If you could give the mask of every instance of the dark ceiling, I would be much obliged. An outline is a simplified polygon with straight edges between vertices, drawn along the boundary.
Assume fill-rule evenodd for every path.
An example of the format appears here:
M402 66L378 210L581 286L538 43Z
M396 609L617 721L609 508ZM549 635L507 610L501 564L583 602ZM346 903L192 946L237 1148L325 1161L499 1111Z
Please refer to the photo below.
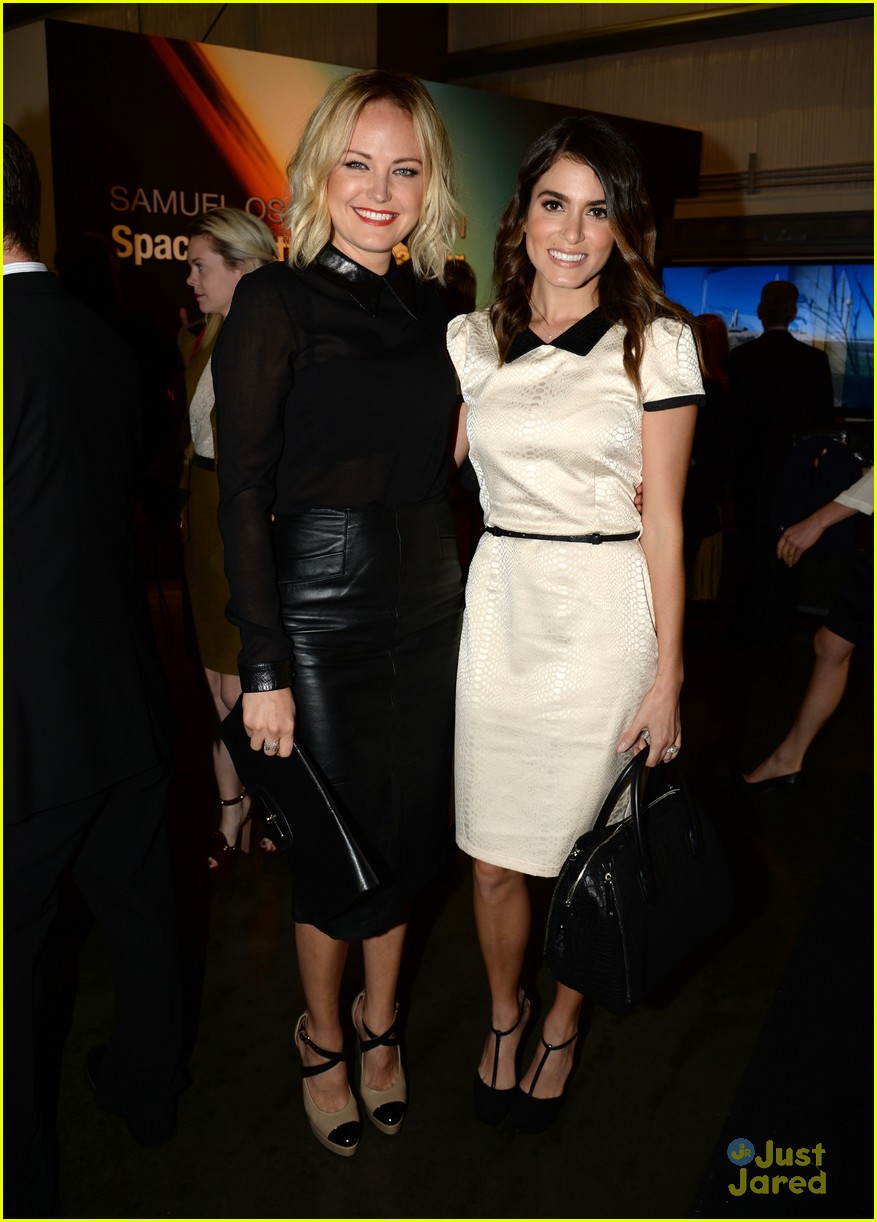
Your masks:
M575 61L602 55L632 52L660 47L874 16L871 3L745 3L654 18L646 16L640 22L550 35L451 52L447 51L447 4L376 4L380 41L392 41L393 31L404 37L409 58L412 51L410 33L413 24L429 32L429 39L419 41L430 47L429 64L408 67L436 81L448 81L553 63ZM71 7L66 4L3 4L3 30L51 18L64 19ZM211 25L213 29L226 6L222 6ZM644 15L650 13L649 5L642 5ZM76 10L90 7L76 5Z

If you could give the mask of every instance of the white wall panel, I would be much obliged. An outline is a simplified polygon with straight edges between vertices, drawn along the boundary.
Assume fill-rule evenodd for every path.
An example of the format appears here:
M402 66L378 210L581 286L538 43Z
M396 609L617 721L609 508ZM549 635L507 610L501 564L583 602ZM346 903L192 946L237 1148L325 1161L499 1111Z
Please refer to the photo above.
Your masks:
M862 164L873 160L873 65L872 24L868 18L811 27L603 57L476 78L461 82L513 95L698 129L704 134L701 175L746 172L750 153L756 153L758 170ZM782 193L789 208L796 206L788 188ZM860 187L850 207L862 206ZM807 194L807 207L813 207L813 189Z

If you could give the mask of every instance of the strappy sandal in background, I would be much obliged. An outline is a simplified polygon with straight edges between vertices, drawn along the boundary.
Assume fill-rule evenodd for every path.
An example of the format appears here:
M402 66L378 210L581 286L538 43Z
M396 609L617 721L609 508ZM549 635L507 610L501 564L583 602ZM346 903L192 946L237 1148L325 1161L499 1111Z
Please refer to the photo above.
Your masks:
M214 867L208 866L211 875L217 878L229 876L235 869L245 827L252 821L252 805L246 816L240 825L234 845L229 844L224 834L218 829L212 833L208 846L208 859L212 858L216 863ZM245 788L237 797L220 800L220 807L227 808L241 804L248 795Z

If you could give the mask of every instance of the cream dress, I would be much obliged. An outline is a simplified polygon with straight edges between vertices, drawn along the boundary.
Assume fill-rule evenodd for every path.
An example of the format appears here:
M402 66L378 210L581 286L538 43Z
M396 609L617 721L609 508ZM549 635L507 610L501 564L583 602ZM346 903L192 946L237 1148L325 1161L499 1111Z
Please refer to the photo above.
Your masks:
M457 842L467 855L538 877L556 875L576 838L592 826L606 792L628 758L616 753L616 744L656 675L657 645L647 562L638 539L595 545L483 535L468 575L457 687L455 779ZM548 345L529 330L519 337L502 367L486 310L452 320L447 341L468 409L468 437L486 525L551 535L639 532L642 523L634 503L634 487L642 478L642 413L704 402L695 344L689 330L677 322L658 320L648 333L641 372L641 397L623 371L623 328L608 324L596 310Z

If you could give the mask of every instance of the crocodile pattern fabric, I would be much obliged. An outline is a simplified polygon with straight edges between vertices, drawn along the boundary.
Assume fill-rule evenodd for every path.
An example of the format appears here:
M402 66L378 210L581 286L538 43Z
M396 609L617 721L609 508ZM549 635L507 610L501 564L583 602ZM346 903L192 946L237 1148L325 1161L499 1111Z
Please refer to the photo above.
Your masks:
M489 863L538 876L555 877L576 839L594 824L602 799L626 762L615 746L656 674L657 647L647 563L638 540L592 544L503 537L483 534L469 572L457 688L455 788L458 844L467 854ZM452 320L447 341L467 406L471 462L477 474L486 526L551 535L637 532L641 524L633 497L641 477L642 412L702 402L704 396L691 332L677 323L659 319L647 335L639 396L623 369L623 331L619 326L595 325L591 314L551 345L531 338L520 354L501 366L486 310Z

